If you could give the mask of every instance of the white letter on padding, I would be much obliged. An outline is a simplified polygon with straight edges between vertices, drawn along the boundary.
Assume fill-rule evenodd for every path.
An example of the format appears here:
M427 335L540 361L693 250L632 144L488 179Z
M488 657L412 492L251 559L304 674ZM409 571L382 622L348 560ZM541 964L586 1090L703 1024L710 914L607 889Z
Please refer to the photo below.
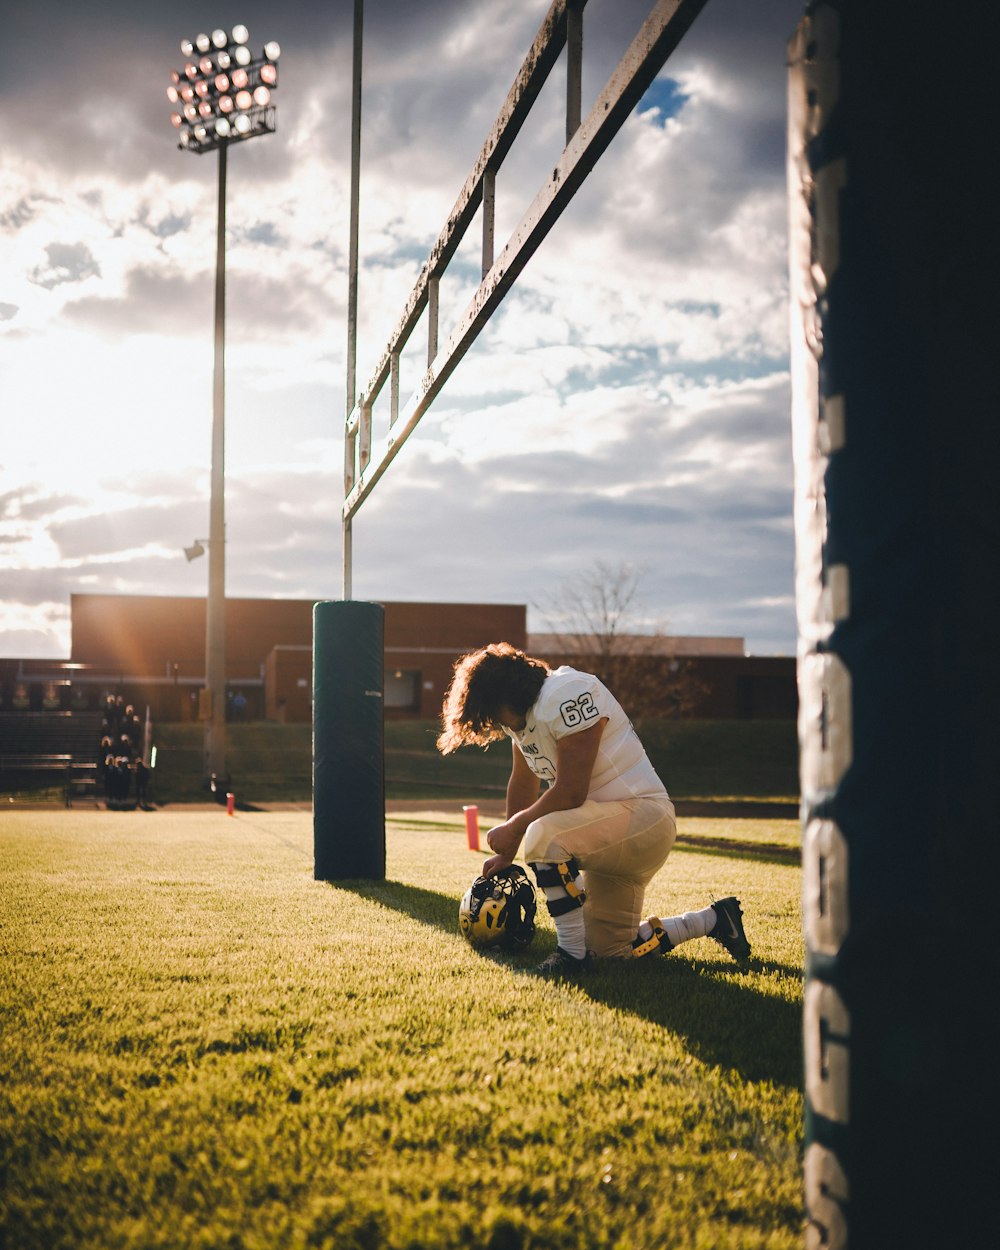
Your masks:
M833 987L812 979L806 984L804 1008L804 1038L806 1093L813 1111L837 1123L847 1123L849 1112L849 1051L850 1021L849 1014L839 995Z
M845 1250L848 1243L848 1229L843 1207L849 1198L848 1182L836 1157L831 1151L817 1143L812 1143L806 1150L804 1172L806 1209L809 1217L805 1239L806 1250Z
M829 820L813 819L806 828L803 849L803 912L805 937L811 951L834 956L840 949L849 931L848 882L848 845L836 823Z

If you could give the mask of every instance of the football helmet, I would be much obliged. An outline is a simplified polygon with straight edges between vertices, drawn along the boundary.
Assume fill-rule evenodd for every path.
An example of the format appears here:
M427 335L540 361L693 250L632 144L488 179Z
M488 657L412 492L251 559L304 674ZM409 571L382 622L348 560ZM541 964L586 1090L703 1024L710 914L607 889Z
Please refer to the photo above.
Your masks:
M477 877L461 899L459 910L459 928L465 938L476 948L499 947L509 950L519 950L528 946L535 933L536 901L534 887L522 868L513 865L490 878Z

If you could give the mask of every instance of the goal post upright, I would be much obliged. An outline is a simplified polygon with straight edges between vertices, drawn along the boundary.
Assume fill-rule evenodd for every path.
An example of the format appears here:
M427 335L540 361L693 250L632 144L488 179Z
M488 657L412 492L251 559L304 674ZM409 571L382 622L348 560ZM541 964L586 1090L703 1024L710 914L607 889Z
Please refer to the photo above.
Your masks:
M351 155L348 265L346 401L346 419L353 413L357 396L357 347L360 169L364 0L353 0ZM342 517L342 578L343 600L350 600L352 592L353 568L353 538L351 517ZM349 482L353 485L356 449L345 439L345 491L350 489Z
M384 725L384 610L381 605L352 601L353 547L351 518L342 518L342 600L315 603L313 610L313 822L315 879L332 881L348 878L385 879ZM346 399L347 414L354 408L356 396L359 203L363 32L363 0L354 0ZM350 448L350 464L345 450L345 482L354 472L355 448Z

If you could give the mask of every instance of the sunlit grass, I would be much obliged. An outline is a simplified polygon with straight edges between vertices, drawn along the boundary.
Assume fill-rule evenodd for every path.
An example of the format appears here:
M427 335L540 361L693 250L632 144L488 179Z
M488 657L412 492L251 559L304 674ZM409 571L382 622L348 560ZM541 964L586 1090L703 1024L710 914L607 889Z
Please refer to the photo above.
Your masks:
M329 884L312 880L312 818L302 813L237 813L4 812L2 829L3 1057L0 1098L3 1236L11 1247L258 1247L403 1248L791 1247L800 1244L801 1071L799 1029L802 965L797 866L677 848L649 891L648 910L673 913L734 891L743 897L755 964L742 975L715 944L702 940L663 960L602 967L582 985L545 982L531 970L555 942L545 914L531 950L514 960L475 954L456 934L457 901L483 859L466 847L464 829L389 826L387 881Z

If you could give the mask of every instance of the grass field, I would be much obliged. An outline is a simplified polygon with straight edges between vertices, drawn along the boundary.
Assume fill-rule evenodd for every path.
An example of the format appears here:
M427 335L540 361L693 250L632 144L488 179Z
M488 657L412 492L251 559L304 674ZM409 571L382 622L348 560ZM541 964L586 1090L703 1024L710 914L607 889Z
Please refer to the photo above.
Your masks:
M457 901L483 859L467 849L459 815L389 821L387 881L327 884L312 879L312 824L309 812L240 812L231 818L220 810L133 813L17 811L0 816L3 959L0 1090L0 1246L20 1250L148 1248L470 1250L709 1250L798 1247L801 1241L801 944L798 865L768 851L795 843L798 822L681 822L681 836L710 838L711 848L680 844L648 892L649 910L670 914L734 891L744 900L754 966L742 975L715 944L702 939L668 958L600 968L580 985L546 982L531 970L555 943L545 909L533 947L517 959L477 955L456 933Z

